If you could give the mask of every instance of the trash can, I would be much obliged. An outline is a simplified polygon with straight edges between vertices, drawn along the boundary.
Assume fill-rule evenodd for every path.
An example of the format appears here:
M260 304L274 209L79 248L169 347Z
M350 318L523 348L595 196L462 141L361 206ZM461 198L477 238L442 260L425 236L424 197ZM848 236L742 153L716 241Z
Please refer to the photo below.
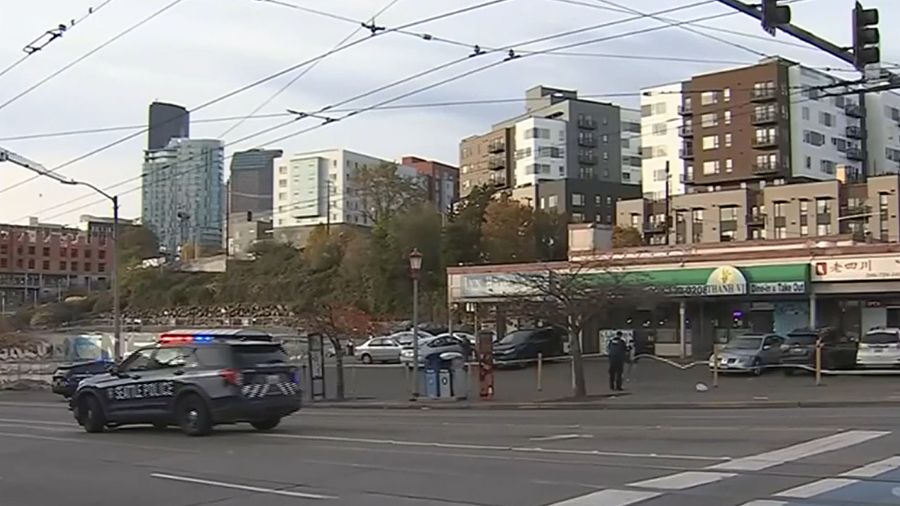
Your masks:
M468 390L468 370L465 362L465 358L461 353L453 352L445 352L440 355L441 360L442 372L446 371L446 375L441 377L442 383L441 396L459 399L466 399ZM447 383L446 391L443 387L443 382L445 376Z
M442 365L440 356L437 352L424 357L424 366L423 370L424 380L424 392L426 397L432 398L436 398L440 396L439 378L438 377Z

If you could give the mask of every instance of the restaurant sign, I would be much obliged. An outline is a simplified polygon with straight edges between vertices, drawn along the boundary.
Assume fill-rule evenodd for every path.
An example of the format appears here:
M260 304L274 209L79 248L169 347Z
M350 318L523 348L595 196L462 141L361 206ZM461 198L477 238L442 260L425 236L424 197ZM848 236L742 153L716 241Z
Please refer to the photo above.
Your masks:
M826 260L816 260L811 262L811 279L815 282L828 282L874 280L885 280L900 279L900 254L895 256L842 258Z

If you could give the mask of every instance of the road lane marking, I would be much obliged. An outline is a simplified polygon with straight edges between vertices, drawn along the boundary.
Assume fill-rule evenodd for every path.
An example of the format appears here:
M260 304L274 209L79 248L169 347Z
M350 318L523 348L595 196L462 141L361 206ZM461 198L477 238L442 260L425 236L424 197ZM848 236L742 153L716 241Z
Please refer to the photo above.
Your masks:
M787 497L805 499L836 490L852 484L860 482L854 479L840 478L826 478L774 494L774 496L783 497Z
M886 459L868 464L859 468L842 473L840 476L844 477L867 478L873 478L881 474L900 468L900 456L895 456Z
M528 438L532 441L555 441L577 439L591 439L595 437L590 434L557 434L559 435L554 435Z
M790 503L782 501L772 500L755 500L744 504L741 506L789 506Z
M681 490L711 483L736 476L736 473L707 472L700 471L690 471L627 484L629 487L646 488L670 490Z
M239 490L258 493L262 493L308 499L323 500L338 499L338 497L322 495L259 487L197 478L159 473L152 473L150 476L154 478L175 481Z
M607 489L580 496L560 502L554 503L548 506L625 506L633 504L658 497L663 494L655 492Z
M9 423L32 424L55 425L69 427L75 427L75 421L68 422L54 421L45 420L29 419L16 419L0 418L0 422Z
M181 448L161 446L154 446L115 442L114 441L100 440L96 438L89 439L69 438L22 433L16 433L0 432L0 437L41 440L72 443L79 444L92 444L136 448L147 450L166 452L185 453L195 454L200 452L196 450L192 450Z
M569 455L582 455L612 457L704 461L728 461L731 457L646 453L615 452L596 450L576 450L534 447L527 447L433 442L409 441L331 436L322 436L287 434L252 434L256 437L292 439L318 441L411 447L421 447L486 451L560 454Z
M758 471L803 458L841 449L855 445L890 434L890 431L873 431L853 430L832 435L764 453L736 459L709 467L708 469L719 470Z

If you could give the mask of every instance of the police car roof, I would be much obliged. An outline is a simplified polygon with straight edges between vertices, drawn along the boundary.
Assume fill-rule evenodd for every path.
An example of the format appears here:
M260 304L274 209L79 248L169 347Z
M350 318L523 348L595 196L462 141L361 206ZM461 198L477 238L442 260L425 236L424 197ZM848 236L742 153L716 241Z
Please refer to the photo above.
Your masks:
M178 329L165 332L160 335L160 341L164 338L183 337L208 336L215 340L228 340L261 341L271 342L273 338L271 334L260 330L244 328L237 328L233 329Z

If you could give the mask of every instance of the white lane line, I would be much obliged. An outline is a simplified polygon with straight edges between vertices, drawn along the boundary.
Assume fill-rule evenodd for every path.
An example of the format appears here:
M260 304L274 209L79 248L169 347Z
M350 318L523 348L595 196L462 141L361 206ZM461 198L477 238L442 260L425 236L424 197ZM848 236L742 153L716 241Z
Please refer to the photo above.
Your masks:
M783 497L787 497L804 499L813 497L818 495L836 490L852 484L858 483L859 480L843 478L828 478L806 484L774 494L774 496Z
M547 448L492 445L412 441L391 440L332 436L322 436L287 434L254 434L253 437L259 437L349 443L377 445L387 445L405 447L420 447L465 450L506 452L539 453L570 455L583 455L607 457L637 458L675 460L708 461L730 461L730 457L721 457L693 455L646 453L614 452L595 450L574 450Z
M173 475L158 473L152 473L150 476L155 478L217 487L240 490L251 492L260 493L308 499L325 500L332 499L336 499L339 497L290 491L258 487L217 481L208 480L190 477Z
M707 472L696 471L690 471L627 484L629 487L646 488L670 490L681 490L711 483L736 476L736 473Z
M533 437L529 439L532 441L557 441L561 440L582 439L591 439L595 437L590 434L557 434L559 435L554 435L538 437Z
M46 420L28 419L18 419L0 418L0 422L25 424L29 425L33 424L52 425L71 427L75 426L75 422L74 419L70 422L50 421Z
M741 506L789 506L790 503L782 501L772 500L755 500L744 504Z
M22 439L29 439L51 441L79 444L105 445L110 446L136 448L155 451L192 454L201 453L197 450L192 450L181 448L162 446L153 446L100 440L96 438L86 439L58 437L24 433L16 433L0 432L0 437L4 437Z
M873 478L881 474L900 468L900 456L895 456L883 460L871 463L856 469L851 470L841 474L842 477L867 478Z
M758 471L803 458L848 447L890 434L888 431L870 431L854 430L831 435L784 448L752 456L740 458L712 466L707 469L720 470Z
M625 506L633 504L658 497L663 494L654 492L607 489L552 504L547 506Z

